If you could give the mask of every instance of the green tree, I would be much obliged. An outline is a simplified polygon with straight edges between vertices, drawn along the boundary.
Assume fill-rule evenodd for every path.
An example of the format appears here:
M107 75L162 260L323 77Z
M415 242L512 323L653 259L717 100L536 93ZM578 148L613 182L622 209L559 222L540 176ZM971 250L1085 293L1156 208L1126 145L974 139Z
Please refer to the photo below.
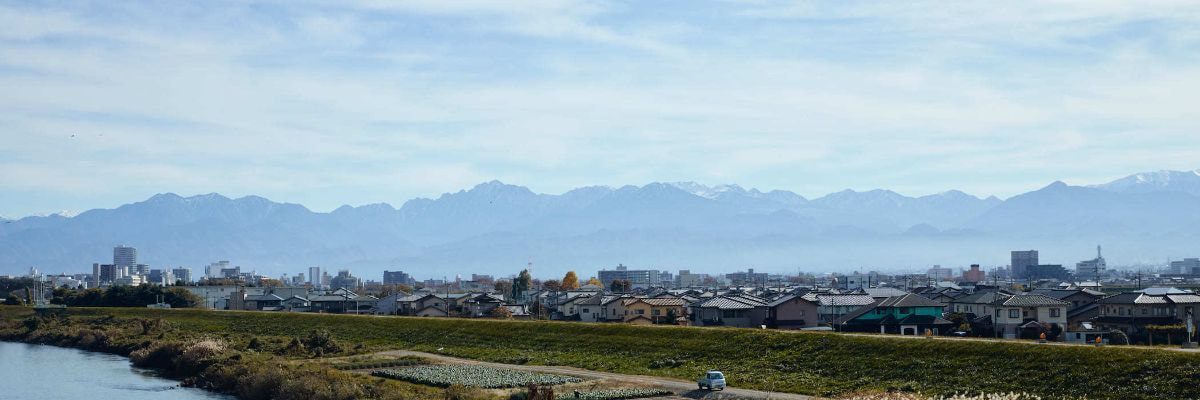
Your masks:
M518 276L513 282L512 293L512 298L516 299L521 297L523 293L531 288L532 284L532 277L527 269L523 269Z
M553 291L558 291L563 289L562 283L556 280L551 279L543 282L542 285L542 290Z

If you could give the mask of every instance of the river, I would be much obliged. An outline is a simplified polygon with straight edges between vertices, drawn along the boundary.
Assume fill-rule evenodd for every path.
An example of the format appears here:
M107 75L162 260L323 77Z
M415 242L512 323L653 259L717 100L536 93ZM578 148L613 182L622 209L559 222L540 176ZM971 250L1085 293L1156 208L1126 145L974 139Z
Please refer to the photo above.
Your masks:
M197 389L179 387L178 382L156 376L150 371L132 367L127 358L109 354L88 352L76 349L8 342L0 342L0 399L7 400L110 399L134 400L143 399L216 399L229 400L234 398Z

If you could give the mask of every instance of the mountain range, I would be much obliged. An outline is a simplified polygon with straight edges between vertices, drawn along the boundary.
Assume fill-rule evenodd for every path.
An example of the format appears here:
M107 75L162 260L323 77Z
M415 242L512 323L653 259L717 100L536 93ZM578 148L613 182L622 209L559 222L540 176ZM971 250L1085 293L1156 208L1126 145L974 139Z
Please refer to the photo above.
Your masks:
M92 262L110 262L113 245L137 246L141 260L155 267L191 266L196 269L220 259L266 274L295 273L314 265L331 269L352 268L355 273L375 280L381 270L405 270L419 277L451 277L457 273L513 274L532 260L536 273L550 277L574 268L584 274L620 263L637 267L715 272L751 268L773 272L925 269L930 265L1006 265L1009 250L1034 248L1042 251L1042 262L1067 264L1091 257L1096 244L1105 245L1110 263L1162 263L1169 257L1200 256L1200 176L1200 170L1141 173L1100 185L1072 186L1059 182L1003 200L994 197L980 198L955 190L913 198L887 190L843 191L812 199L782 189L765 192L733 185L708 186L691 182L654 183L616 188L600 186L583 187L557 195L535 193L527 188L493 181L433 199L413 198L397 209L386 203L341 207L327 213L314 212L299 204L281 203L255 196L231 199L215 193L185 197L167 193L115 208L5 220L0 225L0 273L21 273L34 265L48 272L88 271Z

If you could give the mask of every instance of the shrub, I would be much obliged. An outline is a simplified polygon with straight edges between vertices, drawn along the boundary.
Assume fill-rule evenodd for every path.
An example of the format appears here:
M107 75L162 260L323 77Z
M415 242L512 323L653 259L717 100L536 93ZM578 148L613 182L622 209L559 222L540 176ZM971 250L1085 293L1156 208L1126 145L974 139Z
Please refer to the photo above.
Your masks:
M206 369L215 362L217 358L223 354L227 349L222 343L212 340L203 340L190 344L176 360L175 370L176 376L191 376L197 374Z

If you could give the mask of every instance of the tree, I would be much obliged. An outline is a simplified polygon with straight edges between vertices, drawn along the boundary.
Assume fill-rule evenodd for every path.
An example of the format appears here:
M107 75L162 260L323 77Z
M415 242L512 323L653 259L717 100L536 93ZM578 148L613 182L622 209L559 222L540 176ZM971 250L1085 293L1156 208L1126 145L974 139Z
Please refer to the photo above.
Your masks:
M558 291L563 289L562 285L559 281L551 279L546 281L542 283L543 290L552 291Z
M523 293L531 288L532 284L532 277L527 269L523 269L518 276L513 282L512 292L512 299L520 298Z
M625 293L631 290L631 282L628 280L614 280L610 285L610 290L617 293Z
M283 286L281 281L277 279L264 278L259 281L260 286L265 287L278 287Z
M512 319L512 313L507 307L499 306L492 309L489 314L490 317L501 319Z
M513 282L509 280L500 279L502 280L496 280L493 286L496 292L502 294L507 295L511 295L513 292Z
M580 286L578 278L574 271L568 271L562 280L561 284L562 290L574 290L579 289Z
M591 277L587 280L586 285L592 285L600 287L604 287L600 280L595 277Z

